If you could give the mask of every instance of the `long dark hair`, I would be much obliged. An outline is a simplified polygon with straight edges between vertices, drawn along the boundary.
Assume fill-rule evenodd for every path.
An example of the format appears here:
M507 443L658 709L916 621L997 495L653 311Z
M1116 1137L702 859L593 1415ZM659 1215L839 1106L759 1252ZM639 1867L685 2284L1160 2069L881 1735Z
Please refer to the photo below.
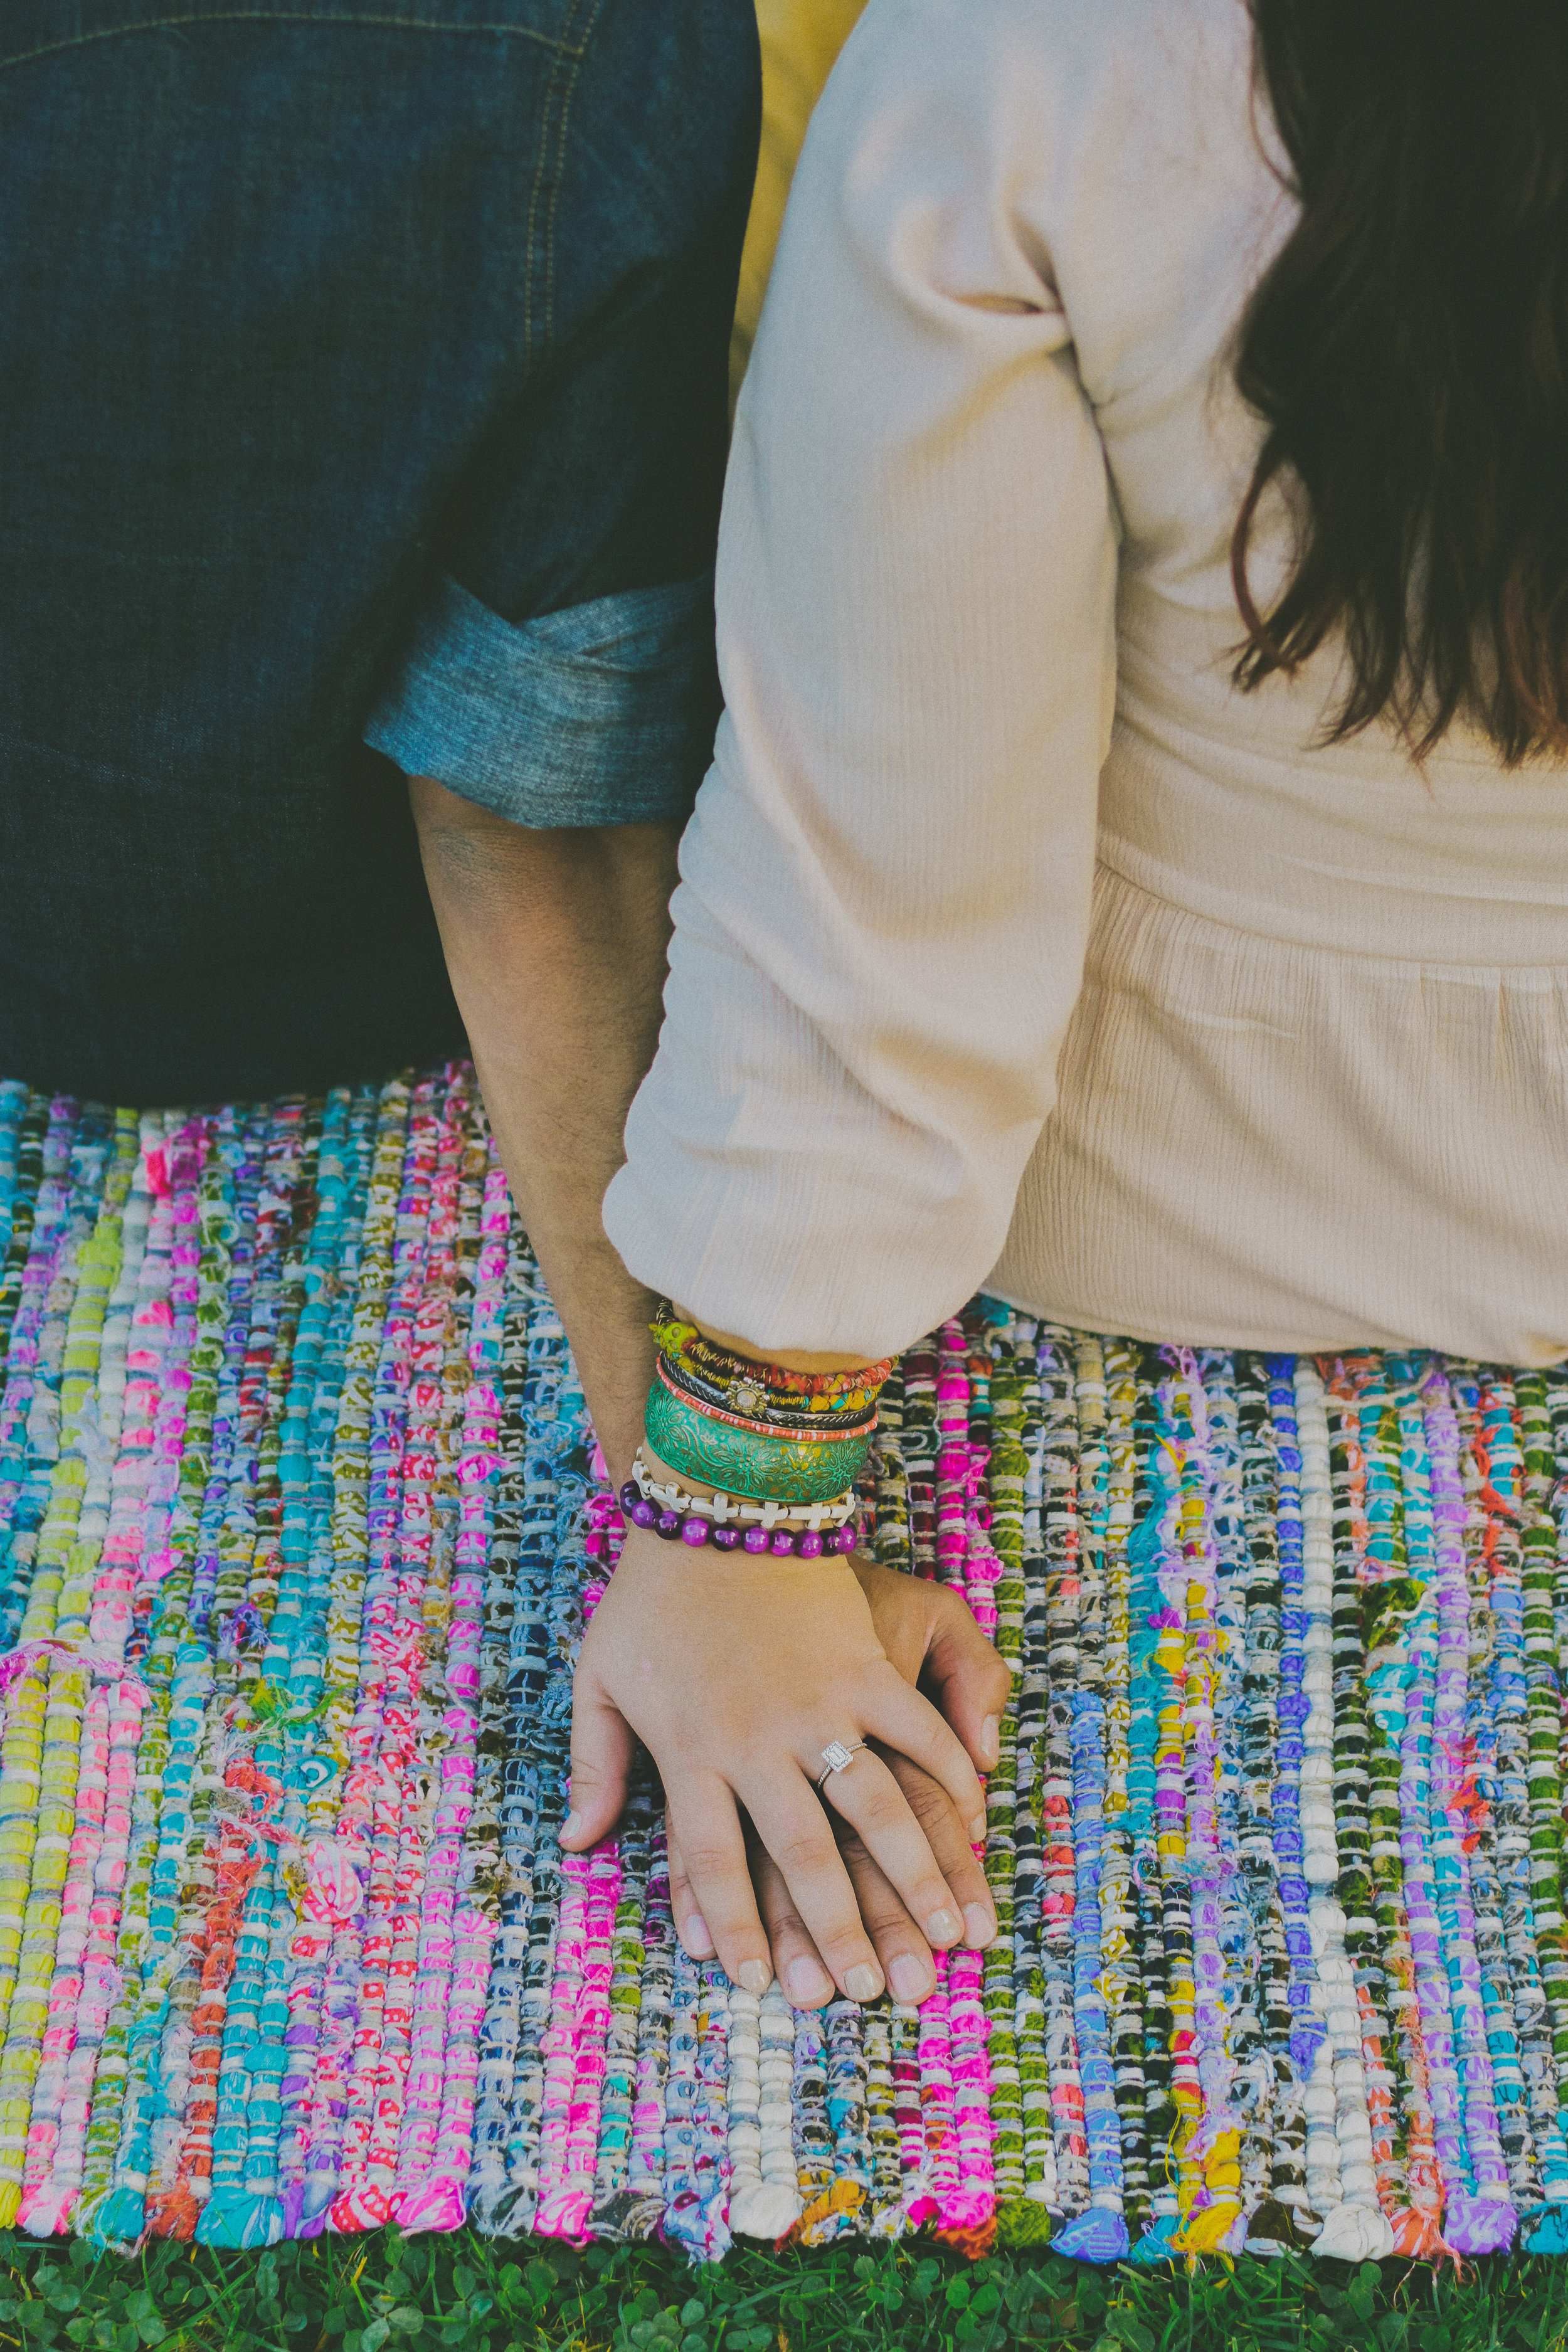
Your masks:
M1232 542L1232 575L1247 636L1234 675L1243 688L1300 667L1333 632L1342 632L1352 678L1325 735L1342 740L1385 715L1420 760L1459 716L1485 730L1506 764L1568 751L1568 0L1253 0L1258 74L1289 161L1301 217L1256 291L1241 326L1236 380L1268 429ZM1293 574L1271 611L1259 613L1247 582L1249 540L1261 495L1278 476L1298 503L1299 540Z

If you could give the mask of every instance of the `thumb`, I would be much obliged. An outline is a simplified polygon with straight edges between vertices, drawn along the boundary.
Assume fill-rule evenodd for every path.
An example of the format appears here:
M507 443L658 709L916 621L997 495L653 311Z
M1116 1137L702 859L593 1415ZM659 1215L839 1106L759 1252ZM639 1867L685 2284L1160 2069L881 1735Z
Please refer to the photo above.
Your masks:
M560 1831L560 1844L568 1851L582 1851L612 1831L625 1804L634 1748L633 1734L621 1714L605 1694L579 1675L574 1687L571 1740L570 1811Z
M957 1594L945 1592L932 1624L921 1676L921 1685L932 1699L980 1770L990 1770L998 1760L1000 1722L1012 1684L1008 1667L976 1624L966 1603Z

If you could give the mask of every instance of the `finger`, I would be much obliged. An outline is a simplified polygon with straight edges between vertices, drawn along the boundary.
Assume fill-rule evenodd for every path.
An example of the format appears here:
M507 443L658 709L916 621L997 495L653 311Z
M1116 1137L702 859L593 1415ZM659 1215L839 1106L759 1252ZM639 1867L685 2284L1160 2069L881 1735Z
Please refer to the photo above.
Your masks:
M992 1643L984 1637L962 1597L943 1588L932 1593L934 1606L931 1632L920 1679L978 1768L988 1770L995 1765L999 1752L1000 1727L1011 1685L1009 1670Z
M964 1921L963 1942L972 1948L984 1949L994 1940L997 1930L994 1901L966 1832L944 1790L917 1765L894 1750L880 1751L927 1838L940 1870L961 1906Z
M570 1809L559 1833L561 1845L570 1851L580 1851L611 1832L625 1804L635 1744L633 1735L619 1711L595 1685L580 1674L574 1682L571 1737Z
M781 1871L753 1834L748 1845L753 1885L762 1920L771 1946L774 1969L780 1984L791 2004L798 2010L817 2010L833 1999L836 1989L795 1904Z
M679 1854L678 1843L667 1825L667 1854L672 1914L680 1940L692 1958L700 1962L716 1957L712 1937L702 1916Z
M929 1942L855 1830L846 1827L840 1830L839 1844L866 1928L870 1936L892 1997L904 2005L918 2006L935 1990L936 1977Z
M707 1776L666 1787L668 1830L681 1859L685 1885L721 1963L731 1980L761 1998L773 1977L768 1944L758 1916L734 1795L717 1777Z
M936 1863L928 1841L893 1775L876 1752L868 1748L856 1754L847 1767L828 1776L824 1792L831 1806L850 1824L930 1943L946 1948L960 1941L964 1928L960 1906Z
M856 1833L841 1824L837 1839L862 1916L894 2000L916 2007L934 1990L935 1974L927 1943ZM834 1986L777 1866L759 1845L752 1858L753 1880L763 1921L773 1945L776 1971L787 1997L796 2008L818 2008L833 1997Z
M869 1676L860 1715L866 1733L911 1759L944 1787L973 1842L984 1836L985 1809L981 1785L963 1745L931 1703L901 1679L890 1664L879 1664Z
M827 1815L803 1772L789 1773L787 1768L766 1781L741 1791L762 1846L778 1866L805 1929L835 1982L848 1998L862 2003L875 1999L884 1988L881 1968L863 1924L849 1877L837 1846Z

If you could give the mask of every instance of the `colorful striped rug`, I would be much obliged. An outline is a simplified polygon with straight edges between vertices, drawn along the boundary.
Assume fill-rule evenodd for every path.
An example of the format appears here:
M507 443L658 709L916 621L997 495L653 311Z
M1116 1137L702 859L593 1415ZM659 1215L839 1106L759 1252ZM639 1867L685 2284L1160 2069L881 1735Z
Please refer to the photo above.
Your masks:
M905 1357L888 1390L865 1520L881 1559L958 1587L1016 1668L984 1858L1004 1931L988 1953L943 1957L930 2000L798 2014L687 1959L673 1937L656 1790L641 1785L618 1837L585 1858L561 1855L573 1653L620 1540L560 1325L539 1282L465 1066L372 1090L142 1118L0 1085L0 2222L128 2248L150 2232L230 2246L381 2225L608 2238L657 2233L708 2260L732 2239L939 2231L962 2246L1044 2242L1093 2262L1308 2245L1341 2256L1568 2249L1568 1936L1562 1909L1568 1377L1405 1354L1312 1360L1143 1345L1040 1325L985 1299Z

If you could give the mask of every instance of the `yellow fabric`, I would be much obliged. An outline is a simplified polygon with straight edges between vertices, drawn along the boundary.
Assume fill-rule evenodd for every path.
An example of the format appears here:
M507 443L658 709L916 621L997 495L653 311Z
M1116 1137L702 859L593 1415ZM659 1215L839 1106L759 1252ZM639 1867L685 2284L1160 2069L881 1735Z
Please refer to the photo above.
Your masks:
M757 0L763 69L763 121L756 182L744 244L731 351L731 400L732 408L749 359L791 184L809 119L833 65L864 5L864 0Z

